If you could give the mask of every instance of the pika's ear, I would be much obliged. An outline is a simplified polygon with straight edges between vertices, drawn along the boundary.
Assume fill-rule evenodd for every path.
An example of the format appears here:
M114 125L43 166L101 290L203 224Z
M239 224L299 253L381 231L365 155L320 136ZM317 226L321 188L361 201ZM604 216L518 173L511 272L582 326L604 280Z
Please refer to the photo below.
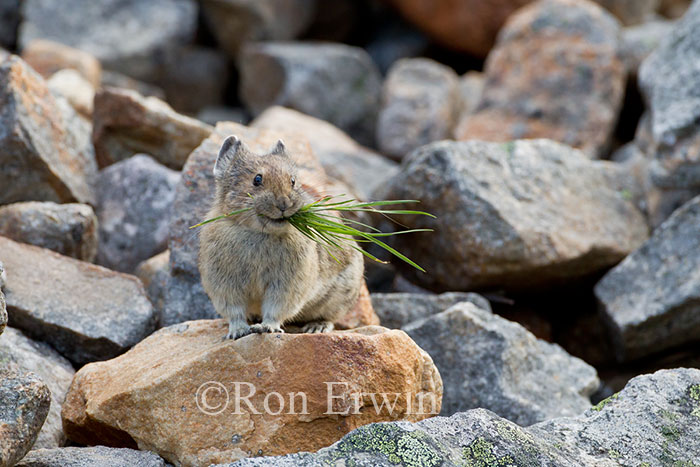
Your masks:
M219 177L223 175L231 163L237 156L241 152L243 145L239 138L233 135L231 135L224 140L216 160L213 171L215 177Z
M275 146L273 148L270 153L271 154L283 155L286 154L286 148L284 143L282 139L279 139Z

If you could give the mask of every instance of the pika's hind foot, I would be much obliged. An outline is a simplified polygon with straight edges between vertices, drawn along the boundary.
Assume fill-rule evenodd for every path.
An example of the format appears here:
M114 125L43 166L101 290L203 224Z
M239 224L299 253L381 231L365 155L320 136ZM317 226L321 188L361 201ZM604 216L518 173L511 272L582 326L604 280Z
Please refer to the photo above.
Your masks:
M334 323L327 321L314 321L308 323L302 327L302 332L307 333L323 333L330 332L334 330Z
M260 323L254 324L250 326L251 332L260 334L265 333L284 333L281 327L281 324L276 322L264 322Z
M228 333L223 340L236 340L252 333L251 327L247 323L243 323L236 321L229 321L229 329Z

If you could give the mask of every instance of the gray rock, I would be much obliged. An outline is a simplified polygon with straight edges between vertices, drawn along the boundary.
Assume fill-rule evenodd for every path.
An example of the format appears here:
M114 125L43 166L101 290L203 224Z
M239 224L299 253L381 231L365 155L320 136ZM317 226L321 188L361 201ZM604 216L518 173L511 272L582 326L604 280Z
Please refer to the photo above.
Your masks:
M460 77L458 87L460 100L458 121L473 113L477 109L482 96L485 83L485 78L483 72L470 71Z
M169 266L170 257L169 250L167 250L142 262L136 269L134 274L142 281L148 297L154 308L157 316L162 317L165 304L165 296L170 276L170 264Z
M449 138L458 115L460 101L458 87L458 76L451 68L427 58L401 59L392 66L383 85L382 94L382 102L377 122L376 138L378 147L382 152L398 159L402 158L411 151L428 143Z
M0 467L11 467L25 455L32 447L47 416L51 402L51 395L47 386L41 381L37 375L22 370L12 363L3 363L0 372Z
M32 338L48 343L76 365L115 357L137 343L154 330L156 318L152 307L138 278L63 256L49 250L15 242L0 236L0 258L7 271L6 298L11 326L21 329Z
M491 312L490 302L485 298L475 293L448 292L439 295L415 293L375 293L371 295L372 305L383 326L392 329L398 329L414 321L423 319L442 312L454 305L461 302L469 302L482 309Z
M662 0L593 0L605 8L618 18L624 25L635 25L647 22L655 16L656 11Z
M164 467L168 464L155 453L148 451L142 451L125 448L113 448L101 446L93 447L71 447L52 449L39 449L30 451L15 467L133 467Z
M227 121L246 125L249 120L246 110L240 107L214 106L206 106L197 113L197 119L207 124L215 126L218 122Z
M235 466L318 467L329 465L351 465L362 467L405 465L428 466L493 466L504 465L562 467L598 466L605 467L623 466L630 467L666 465L691 466L700 456L700 422L700 371L696 369L674 369L637 377L630 381L624 390L577 417L556 419L523 428L484 409L476 409L446 417L434 417L414 424L405 422L376 423L363 426L351 432L336 443L313 454L303 453L277 457L250 458L239 461Z
M635 359L664 349L700 339L700 268L700 237L697 230L700 223L700 197L696 197L679 209L659 227L654 231L650 239L604 276L594 289L613 334L619 360Z
M641 63L654 51L665 37L673 31L676 23L673 21L658 19L634 26L623 28L621 36L620 55L628 71L631 75L636 76Z
M0 335L3 334L7 324L8 318L4 294L0 289Z
M424 216L402 216L401 223L411 228L435 228L434 232L397 236L393 242L396 247L427 270L429 274L420 274L396 262L411 282L436 290L468 290L490 286L517 288L558 283L579 278L602 271L616 264L646 240L648 234L645 219L634 203L633 194L634 179L619 164L603 161L592 161L579 151L549 140L520 140L503 144L474 141L432 143L413 152L402 165L401 172L388 182L388 199L420 199L420 208L437 216L435 220Z
M684 189L700 187L700 117L700 100L697 96L697 89L700 82L700 68L694 65L700 60L700 35L696 34L700 26L700 2L694 2L683 18L676 24L671 32L642 64L639 71L639 84L651 110L651 135L653 139L653 145L647 153L655 156L650 169L655 184L665 188L680 188Z
M203 0L202 5L204 18L219 42L220 47L229 54L232 58L236 58L242 45L248 42L266 40L287 40L294 39L308 27L313 19L317 0Z
M15 45L18 26L20 21L20 0L0 0L0 46L10 49Z
M94 125L92 137L98 163L103 167L130 157L137 153L147 153L159 162L174 169L181 169L189 155L212 131L212 127L189 117L177 113L166 103L154 97L145 98L132 90L104 87L96 94L94 104Z
M93 54L105 67L114 69L140 79L148 79L160 71L162 57L177 47L190 42L195 34L197 19L197 4L191 0L154 0L146 2L139 0L104 0L87 3L81 0L27 0L22 2L23 21L20 27L19 42L21 48L36 38L53 40Z
M382 21L382 26L375 31L375 36L365 47L372 59L377 65L382 75L386 75L392 65L399 60L406 58L425 56L429 45L429 39L421 32L401 19L388 18L388 21ZM344 16L345 24L348 24ZM360 16L359 21L363 20Z
M441 414L448 415L474 408L486 408L509 420L524 426L555 417L576 415L591 406L589 398L598 388L599 384L595 369L579 359L571 356L558 346L538 339L523 327L466 302L458 304L441 313L407 325L402 328L419 346L430 354L443 379L443 400Z
M31 449L52 448L63 446L66 440L62 427L61 410L66 394L71 383L75 372L69 361L59 354L47 344L33 341L14 328L7 328L0 341L0 361L3 365L12 362L24 371L36 373L47 386L51 394L51 405L47 417L35 442Z
M329 123L284 107L275 106L266 110L251 123L251 127L293 132L302 136L309 140L313 151L318 157L327 174L349 185L358 196L364 200L372 199L372 194L378 189L384 186L388 179L398 172L398 164L360 145L349 137L346 133Z
M99 172L97 213L99 221L99 232L98 263L111 269L131 273L143 261L167 248L168 235L175 189L180 179L179 173L158 163L148 155L139 154L109 166Z
M334 124L363 144L372 144L381 90L381 77L376 67L363 49L340 44L324 43L281 43L269 42L250 44L243 48L238 62L241 75L239 94L250 111L256 116L271 105L282 105Z
M166 99L165 91L154 84L134 79L128 76L113 70L102 70L101 79L101 85L104 87L120 88L132 90L145 97L155 97L162 100Z
M92 208L88 205L74 203L68 204L58 204L51 202L20 202L0 207L0 235L17 241L34 245L49 249L68 256L90 262L94 261L97 253L98 238L97 227L97 218Z
M89 142L89 125L78 117L68 102L54 97L41 77L18 57L14 56L0 63L0 127L6 129L0 135L0 145L4 148L0 156L0 177L4 182L0 197L0 204L29 200L94 203L94 196L92 185L96 172L94 153Z

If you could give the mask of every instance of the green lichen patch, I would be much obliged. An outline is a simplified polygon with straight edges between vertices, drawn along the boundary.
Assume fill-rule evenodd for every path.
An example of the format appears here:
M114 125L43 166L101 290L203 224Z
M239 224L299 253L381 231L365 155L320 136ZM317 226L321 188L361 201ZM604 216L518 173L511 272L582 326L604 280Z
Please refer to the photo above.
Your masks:
M533 436L516 426L506 421L498 421L496 424L496 428L499 435L503 438L507 440L518 444L528 452L535 452L536 448Z
M609 450L608 451L608 456L613 459L619 459L621 456L620 452L616 450L612 449L611 449Z
M591 408L591 410L597 411L599 412L607 405L613 401L618 399L619 397L619 392L618 392L607 398L598 403L597 405Z
M680 432L678 428L674 426L668 425L662 426L661 432L665 439L669 442L673 442L677 441L680 437Z
M488 467L505 466L513 464L514 460L511 456L507 455L499 457L495 454L493 444L489 442L483 437L479 437L468 446L463 449L463 454L462 456L466 467Z
M691 415L700 418L700 383L695 385L691 385L688 389L688 394L692 402L695 407L691 411Z

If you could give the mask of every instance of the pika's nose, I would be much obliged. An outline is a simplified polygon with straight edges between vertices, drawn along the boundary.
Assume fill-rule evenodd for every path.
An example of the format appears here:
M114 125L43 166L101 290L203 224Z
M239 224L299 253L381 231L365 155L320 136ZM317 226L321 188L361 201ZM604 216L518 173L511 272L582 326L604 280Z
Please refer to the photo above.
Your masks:
M283 213L288 209L292 207L293 203L291 199L287 196L285 196L277 199L277 206L279 210Z

